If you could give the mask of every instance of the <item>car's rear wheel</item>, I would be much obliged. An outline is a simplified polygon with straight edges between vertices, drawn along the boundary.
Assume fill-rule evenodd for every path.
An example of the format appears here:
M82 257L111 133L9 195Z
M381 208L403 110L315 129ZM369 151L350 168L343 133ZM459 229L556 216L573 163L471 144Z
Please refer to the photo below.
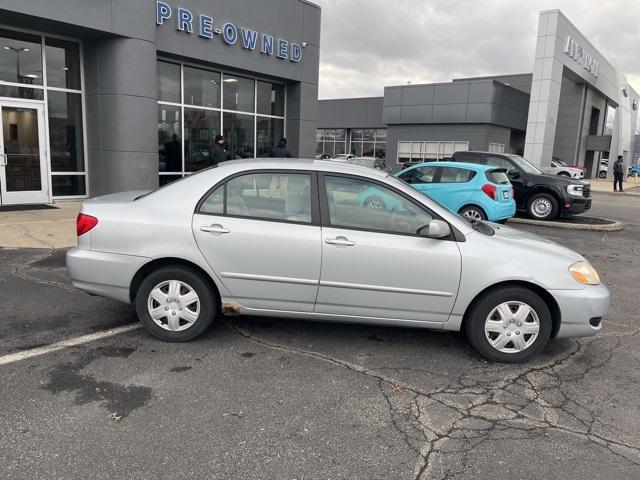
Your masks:
M209 284L202 275L191 269L181 266L169 266L158 269L147 276L142 282L137 292L135 303L138 318L151 334L163 340L177 342L192 340L203 333L215 319L217 310L217 300Z
M386 209L386 206L384 202L381 198L374 196L370 197L368 197L364 202L364 206L368 208L377 209Z
M539 193L532 196L528 203L527 209L530 217L536 220L551 220L557 217L559 210L559 203L554 195L547 193Z
M601 171L600 173L599 171L598 177L602 179L605 179L607 176L607 172Z
M528 289L520 287L508 287L490 291L471 307L465 318L465 332L470 344L484 357L495 362L512 363L524 362L540 352L546 345L550 337L552 329L552 318L546 303L535 293Z
M463 207L459 210L459 214L468 219L472 221L477 221L486 220L487 217L483 209L476 206L471 205Z

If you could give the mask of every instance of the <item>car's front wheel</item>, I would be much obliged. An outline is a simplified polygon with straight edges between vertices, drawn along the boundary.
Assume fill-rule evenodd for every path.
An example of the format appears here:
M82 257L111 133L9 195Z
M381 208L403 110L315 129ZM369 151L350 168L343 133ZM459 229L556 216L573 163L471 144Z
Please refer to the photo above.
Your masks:
M529 216L533 219L538 220L551 220L557 217L559 212L559 205L558 201L554 195L547 193L539 193L532 196L528 203L527 208Z
M208 282L197 271L181 266L167 266L154 271L143 280L136 294L135 305L138 317L147 330L153 335L163 340L177 342L192 340L203 333L215 319L217 310L217 300Z
M607 172L603 171L601 171L600 173L599 171L598 177L602 179L606 179L607 175Z
M465 333L472 346L484 357L493 361L508 363L524 362L540 352L546 345L551 335L552 327L552 318L546 303L535 293L528 289L516 286L491 290L472 306L465 316Z
M570 174L566 172L562 172L558 173L559 176L570 177Z

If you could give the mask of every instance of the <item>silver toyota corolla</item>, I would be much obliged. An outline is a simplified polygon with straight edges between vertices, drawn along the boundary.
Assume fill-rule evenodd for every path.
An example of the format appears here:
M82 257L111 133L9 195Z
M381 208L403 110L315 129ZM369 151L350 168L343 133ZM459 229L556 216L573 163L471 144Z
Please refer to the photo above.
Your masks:
M67 253L67 264L74 286L87 292L134 304L140 321L153 335L168 341L188 341L203 333L221 312L227 315L254 315L465 331L470 342L485 358L505 362L521 362L541 351L551 337L591 336L600 330L609 305L609 292L589 262L576 252L536 236L509 227L481 222L470 223L387 173L362 167L319 160L270 159L233 161L200 172L151 192L129 192L99 197L85 202L78 218L78 246ZM370 209L358 201L360 191L374 188L386 197L395 198L392 210Z

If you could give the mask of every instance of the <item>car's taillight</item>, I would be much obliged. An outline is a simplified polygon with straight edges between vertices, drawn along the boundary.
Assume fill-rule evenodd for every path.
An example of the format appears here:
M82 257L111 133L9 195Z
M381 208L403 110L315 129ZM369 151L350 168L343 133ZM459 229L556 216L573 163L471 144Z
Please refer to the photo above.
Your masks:
M88 232L95 227L98 223L98 219L92 216L80 213L77 218L76 225L77 236L80 236Z
M498 200L497 189L494 185L489 184L486 184L482 186L482 191L488 196L494 200Z

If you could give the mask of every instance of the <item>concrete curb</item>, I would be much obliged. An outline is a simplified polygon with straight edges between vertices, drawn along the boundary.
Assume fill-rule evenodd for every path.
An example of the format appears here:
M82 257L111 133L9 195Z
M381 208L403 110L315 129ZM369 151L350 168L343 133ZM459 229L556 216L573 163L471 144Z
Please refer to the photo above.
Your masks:
M621 192L605 191L593 190L592 188L591 193L595 193L608 195L623 196L640 196L640 193L630 192L625 192L627 191L620 193Z
M621 222L608 219L602 219L613 223L604 225L588 224L573 224L556 221L544 221L513 217L508 220L508 223L523 224L571 230L600 231L618 231L623 230L624 226Z

